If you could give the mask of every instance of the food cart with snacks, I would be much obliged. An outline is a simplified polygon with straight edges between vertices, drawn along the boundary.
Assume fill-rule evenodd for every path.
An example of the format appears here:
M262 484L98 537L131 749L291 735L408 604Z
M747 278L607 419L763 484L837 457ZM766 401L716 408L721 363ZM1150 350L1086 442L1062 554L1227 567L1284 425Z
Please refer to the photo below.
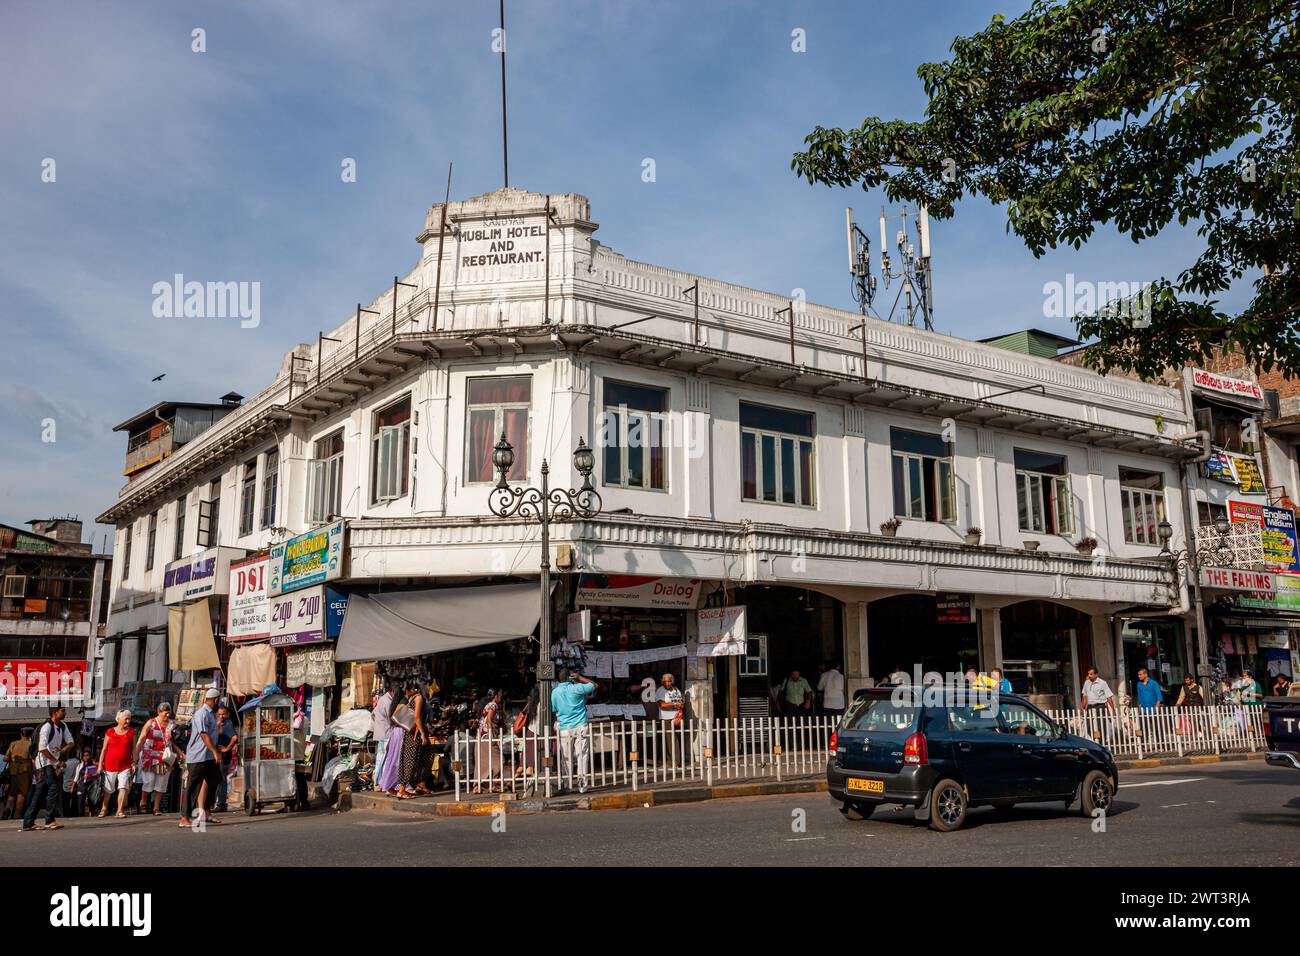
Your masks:
M297 808L297 789L295 766L293 717L294 703L288 695L276 693L263 697L242 713L240 740L244 810L249 816L258 813L263 806L281 802L289 812Z

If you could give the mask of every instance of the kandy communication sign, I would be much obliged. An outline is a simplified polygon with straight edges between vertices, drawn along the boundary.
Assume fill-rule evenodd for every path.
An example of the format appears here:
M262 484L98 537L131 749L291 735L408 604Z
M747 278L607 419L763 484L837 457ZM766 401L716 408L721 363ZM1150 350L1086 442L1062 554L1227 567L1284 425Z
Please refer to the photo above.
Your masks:
M580 606L612 606L675 609L693 609L698 605L703 583L698 579L686 579L631 575L590 575L580 576L576 601Z
M344 521L340 520L272 547L270 554L268 591L271 597L335 579L342 575Z

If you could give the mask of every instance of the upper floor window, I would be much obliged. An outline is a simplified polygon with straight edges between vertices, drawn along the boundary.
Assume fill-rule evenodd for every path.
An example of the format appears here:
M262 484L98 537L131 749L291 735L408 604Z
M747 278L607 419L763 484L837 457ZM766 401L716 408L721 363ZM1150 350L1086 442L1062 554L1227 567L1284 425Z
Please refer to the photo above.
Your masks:
M130 578L131 569L134 522L130 522L124 529L123 565L121 581L125 582Z
M1161 543L1158 536L1158 526L1165 518L1164 479L1161 474L1120 467L1119 475L1124 535L1124 540L1129 543L1156 545Z
M470 378L467 383L466 482L496 482L491 453L503 432L514 451L514 463L507 477L511 481L524 480L527 476L528 428L531 403L531 382L528 376Z
M156 548L157 526L158 513L155 511L149 515L147 529L145 571L151 571L154 565Z
M373 471L372 476L373 501L379 502L392 500L404 496L410 489L410 438L411 400L410 395L378 411L374 416L372 446Z
M187 506L185 497L183 496L176 501L175 508L175 529L173 545L173 560L178 560L183 556Z
M1198 396L1194 410L1194 417L1197 429L1209 431L1213 445L1228 452L1245 453L1256 450L1249 439L1255 430L1255 423L1252 415L1247 410L1205 401Z
M895 515L912 519L936 522L955 522L956 516L951 445L937 435L891 428L892 476Z
M619 382L605 381L604 386L604 412L598 436L603 448L604 484L624 487L666 490L666 469L668 390Z
M252 533L254 526L255 503L257 480L257 459L253 458L245 463L243 467L243 475L241 485L239 535L243 536Z
M217 546L219 542L219 530L221 495L221 478L212 479L209 488L207 500L200 502L198 524L198 537L197 542L200 546L208 548Z
M344 449L343 429L339 430L314 442L313 458L308 464L308 476L309 488L307 518L308 524L318 525L341 513L342 472Z
M275 525L277 514L278 480L278 449L272 449L266 453L262 482L261 528L266 529Z
M743 499L771 503L806 506L814 506L814 419L811 413L742 403L740 404L742 493Z
M1015 448L1014 459L1016 474L1019 527L1021 531L1048 534L1066 535L1072 531L1071 496L1066 457Z

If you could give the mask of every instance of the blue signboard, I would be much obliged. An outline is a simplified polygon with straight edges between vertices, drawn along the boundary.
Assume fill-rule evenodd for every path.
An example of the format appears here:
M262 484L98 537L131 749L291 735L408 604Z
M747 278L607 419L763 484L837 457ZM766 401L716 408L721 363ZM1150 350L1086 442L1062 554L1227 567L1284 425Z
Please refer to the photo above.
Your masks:
M1298 555L1295 514L1292 510L1268 506L1264 506L1261 533L1265 565L1272 569L1286 571L1300 570Z
M340 634L347 607L348 593L327 586L326 591L326 638L336 639Z

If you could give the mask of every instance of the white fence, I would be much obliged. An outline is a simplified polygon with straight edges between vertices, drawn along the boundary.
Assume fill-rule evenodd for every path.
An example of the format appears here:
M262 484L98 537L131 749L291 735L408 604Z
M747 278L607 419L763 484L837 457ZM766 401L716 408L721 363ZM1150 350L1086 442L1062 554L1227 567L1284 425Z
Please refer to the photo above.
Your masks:
M463 792L550 796L556 792L600 788L641 788L655 783L696 782L704 785L762 777L777 779L823 773L837 717L755 718L681 721L629 720L594 721L578 732L496 733L484 736L458 732L453 745L453 769L457 800Z
M1183 756L1256 751L1265 748L1265 718L1263 706L1217 705L1213 706L1178 708L1163 707L1153 711L1123 710L1118 712L1047 711L1050 717L1064 723L1069 732L1097 740L1118 757L1143 759L1152 756Z
M695 783L706 785L759 778L774 779L823 774L829 754L829 740L839 721L835 717L753 718L684 721L624 720L594 721L577 733L494 732L486 737L459 731L452 743L452 772L457 800L465 793L507 793L517 796L551 796L560 792L599 789L639 789L661 783ZM1263 707L1225 705L1141 712L1130 709L1116 712L1047 711L1049 716L1065 725L1069 732L1097 740L1121 759L1260 751L1265 747Z

